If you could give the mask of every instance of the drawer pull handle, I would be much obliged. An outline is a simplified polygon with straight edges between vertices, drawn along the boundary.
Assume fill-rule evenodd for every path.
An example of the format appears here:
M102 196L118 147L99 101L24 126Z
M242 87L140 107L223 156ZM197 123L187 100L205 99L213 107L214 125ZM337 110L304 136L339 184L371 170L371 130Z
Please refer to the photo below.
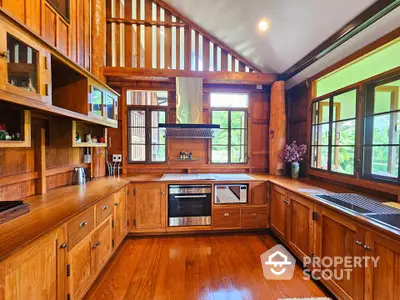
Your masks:
M95 249L99 246L100 246L100 241L97 242L97 243L92 246L93 251Z
M67 246L67 244L66 243L62 243L60 246L61 249L65 249Z
M283 200L283 203L287 205L290 205L290 202L287 200Z
M226 217L229 217L231 215L228 213L224 213L225 218Z
M104 205L103 207L103 211L107 210L109 207L108 205Z
M372 251L372 248L367 245L362 246L364 247L365 251Z
M355 242L356 246L363 246L363 243L359 241L356 240Z
M115 201L114 206L118 206L119 204L120 203L116 202Z
M256 213L252 213L252 216L255 217L259 214Z
M82 228L86 226L87 225L87 221L84 221L80 223L79 227Z

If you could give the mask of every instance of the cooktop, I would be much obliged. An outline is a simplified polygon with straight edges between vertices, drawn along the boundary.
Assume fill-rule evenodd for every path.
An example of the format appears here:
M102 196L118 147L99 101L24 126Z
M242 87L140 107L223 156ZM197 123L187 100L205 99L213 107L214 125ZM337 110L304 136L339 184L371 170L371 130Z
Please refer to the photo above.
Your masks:
M377 221L385 225L389 225L390 227L394 227L395 229L400 230L400 214L377 214L375 215L369 215L368 218L370 218L375 221Z
M23 201L19 201L20 200L16 201L0 201L0 212L2 212L6 211L15 207L17 207L23 204Z

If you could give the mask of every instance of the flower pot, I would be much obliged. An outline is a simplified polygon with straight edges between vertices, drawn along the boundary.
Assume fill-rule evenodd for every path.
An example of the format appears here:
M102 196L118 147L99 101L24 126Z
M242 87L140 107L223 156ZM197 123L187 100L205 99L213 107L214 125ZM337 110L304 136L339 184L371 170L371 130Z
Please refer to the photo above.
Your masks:
M299 167L299 162L293 162L291 165L291 170L292 178L294 179L298 179L299 175L300 165Z

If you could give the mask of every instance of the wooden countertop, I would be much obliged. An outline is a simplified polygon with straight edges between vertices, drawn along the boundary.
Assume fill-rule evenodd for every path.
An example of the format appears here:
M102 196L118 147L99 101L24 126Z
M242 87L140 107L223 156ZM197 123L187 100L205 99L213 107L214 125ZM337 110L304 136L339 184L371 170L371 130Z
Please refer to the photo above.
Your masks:
M30 204L30 212L22 216L8 222L0 225L0 260L5 259L14 251L33 241L54 229L92 205L128 184L127 180L111 177L103 177L87 183L86 185L77 185L64 187L52 190L43 195L38 195L23 199Z

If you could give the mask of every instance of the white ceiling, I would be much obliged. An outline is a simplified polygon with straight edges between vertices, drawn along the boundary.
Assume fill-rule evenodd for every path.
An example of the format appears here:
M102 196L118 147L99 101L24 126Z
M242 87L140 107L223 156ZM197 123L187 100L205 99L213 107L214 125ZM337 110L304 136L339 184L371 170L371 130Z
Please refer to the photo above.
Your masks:
M305 56L344 25L372 4L375 0L235 0L164 0L183 14L252 62L264 72L282 73ZM270 29L264 33L259 32L257 26L259 20L265 18L270 21Z

